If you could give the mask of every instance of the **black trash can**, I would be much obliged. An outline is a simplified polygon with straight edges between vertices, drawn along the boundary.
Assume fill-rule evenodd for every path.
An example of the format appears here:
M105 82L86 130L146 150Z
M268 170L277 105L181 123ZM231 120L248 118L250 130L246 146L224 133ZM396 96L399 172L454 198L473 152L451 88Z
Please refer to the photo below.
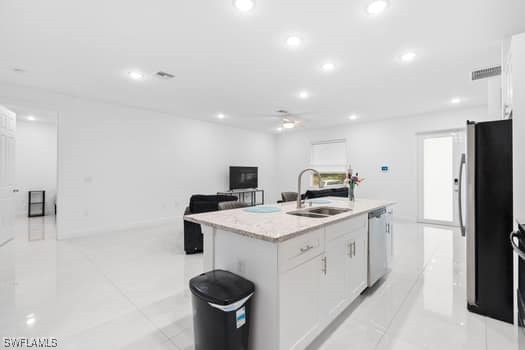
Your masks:
M214 270L192 278L189 282L192 298L195 350L247 350L249 341L249 330L251 314L251 300L255 287L253 283L239 276L225 270Z

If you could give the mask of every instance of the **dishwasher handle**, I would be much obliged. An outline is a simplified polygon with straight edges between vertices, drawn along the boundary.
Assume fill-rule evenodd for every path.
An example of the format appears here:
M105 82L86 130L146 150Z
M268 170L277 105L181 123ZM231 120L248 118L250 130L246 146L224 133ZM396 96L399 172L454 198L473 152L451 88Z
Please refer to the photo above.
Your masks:
M369 212L368 217L370 219L375 218L379 218L383 215L386 214L386 208L382 208Z

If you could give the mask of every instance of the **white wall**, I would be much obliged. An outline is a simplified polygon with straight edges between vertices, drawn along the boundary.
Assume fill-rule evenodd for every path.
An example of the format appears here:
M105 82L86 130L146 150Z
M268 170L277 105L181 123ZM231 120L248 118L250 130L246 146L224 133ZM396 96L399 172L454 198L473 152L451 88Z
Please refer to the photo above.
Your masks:
M278 200L274 181L276 166L275 135L242 130L213 123L184 119L149 111L58 95L35 89L0 84L0 102L50 109L58 111L59 148L58 161L59 194L57 223L60 239L118 229L169 222L173 223L174 234L182 234L182 215L192 193L214 193L228 188L228 165L248 165L259 166L259 185L267 191L267 201Z
M112 106L90 106L64 111L59 121L60 131L61 170L60 203L59 210L64 214L61 231L65 235L73 235L94 230L109 230L121 225L146 224L160 220L180 219L192 193L211 194L228 189L228 165L253 165L259 167L260 178L259 187L268 190L268 199L272 200L273 177L275 166L274 135L245 131L204 122L163 116L152 113Z
M34 89L0 84L0 102L51 109L59 112L58 226L60 238L65 238L123 228L173 221L174 233L182 232L182 214L191 193L213 193L228 187L227 176L228 166L232 164L260 166L260 186L267 191L267 202L276 201L281 191L295 190L297 174L310 163L310 145L312 141L346 138L350 163L367 181L357 189L357 197L393 199L398 202L396 216L415 219L417 197L416 132L463 127L467 119L479 121L487 119L487 107L464 109L372 122L350 123L343 127L287 132L278 136L233 128L218 124L179 118L154 112L58 95ZM380 173L379 165L390 165L390 173Z
M28 198L27 191L34 190L46 190L46 214L54 214L54 202L56 197L57 175L57 127L56 123L35 121L31 122L18 118L17 122L16 139L16 162L15 177L17 188L21 191L15 196L16 204L16 210L18 215L27 215L27 206Z
M296 189L297 173L310 164L310 144L315 141L347 138L348 158L354 170L367 180L357 188L356 196L361 197L393 200L397 202L396 211L396 216L415 220L417 213L417 148L416 133L430 131L464 127L466 120L482 121L487 119L487 107L460 109L385 120L374 122L349 123L347 126L313 130L298 131L279 135L277 140L279 179L280 191L292 191ZM379 170L381 165L388 165L391 170L387 173L383 173Z

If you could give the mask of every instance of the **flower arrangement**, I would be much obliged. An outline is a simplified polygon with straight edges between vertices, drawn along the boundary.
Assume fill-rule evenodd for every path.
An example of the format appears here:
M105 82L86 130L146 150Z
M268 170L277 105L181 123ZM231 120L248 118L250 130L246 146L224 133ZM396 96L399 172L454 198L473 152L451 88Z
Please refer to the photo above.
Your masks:
M348 193L348 197L350 201L355 201L355 186L358 185L364 181L364 178L359 177L357 171L353 176L353 171L351 167L349 167L347 171L344 183L349 188Z

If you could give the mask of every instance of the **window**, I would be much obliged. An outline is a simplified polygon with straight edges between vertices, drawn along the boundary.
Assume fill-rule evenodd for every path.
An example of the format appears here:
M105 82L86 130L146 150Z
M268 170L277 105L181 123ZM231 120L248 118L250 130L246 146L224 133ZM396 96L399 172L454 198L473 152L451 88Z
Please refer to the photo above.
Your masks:
M329 186L334 185L338 186L342 185L346 176L347 158L346 139L339 139L337 140L330 140L315 142L311 144L311 166L320 172L324 186ZM319 183L319 176L312 176L312 186L318 187Z
M344 182L346 175L347 174L343 171L344 172L333 172L329 173L321 172L321 178L323 182L324 186L337 185L342 185ZM312 185L314 186L318 186L319 184L319 177L316 175L314 175L312 181Z

